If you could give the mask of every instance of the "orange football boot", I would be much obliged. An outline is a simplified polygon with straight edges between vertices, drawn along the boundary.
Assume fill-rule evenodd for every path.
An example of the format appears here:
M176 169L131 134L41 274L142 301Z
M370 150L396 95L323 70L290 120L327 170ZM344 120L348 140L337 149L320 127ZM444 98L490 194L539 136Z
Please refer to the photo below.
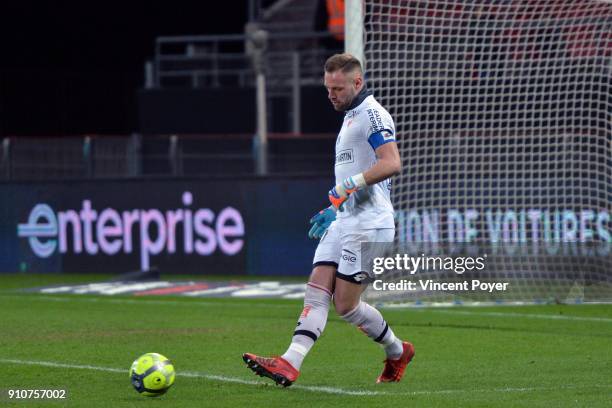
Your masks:
M265 358L249 353L243 354L243 359L249 368L258 375L268 377L282 386L287 387L297 380L300 373L291 364L281 357Z
M382 373L377 379L376 383L389 382L399 382L401 379L407 366L413 358L415 354L414 346L408 342L403 342L403 352L400 358L395 360L387 359L384 361L385 365Z

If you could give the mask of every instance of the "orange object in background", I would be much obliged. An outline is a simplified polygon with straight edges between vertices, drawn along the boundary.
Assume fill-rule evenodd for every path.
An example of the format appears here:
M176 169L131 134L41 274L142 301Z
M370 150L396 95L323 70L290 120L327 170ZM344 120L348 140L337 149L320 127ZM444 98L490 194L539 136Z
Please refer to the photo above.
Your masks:
M345 18L345 4L344 0L326 0L326 4L328 15L328 29L335 39L342 41L344 40Z

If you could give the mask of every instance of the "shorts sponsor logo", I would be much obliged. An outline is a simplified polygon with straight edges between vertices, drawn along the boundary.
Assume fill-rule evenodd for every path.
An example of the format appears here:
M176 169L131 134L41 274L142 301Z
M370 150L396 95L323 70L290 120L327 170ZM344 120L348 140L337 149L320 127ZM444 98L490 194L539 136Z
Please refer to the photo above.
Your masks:
M357 258L357 254L354 253L346 249L343 249L342 252L342 259L347 262L351 264L353 264L356 262Z
M354 264L356 261L356 257L352 255L344 254L342 255L342 259L352 264Z

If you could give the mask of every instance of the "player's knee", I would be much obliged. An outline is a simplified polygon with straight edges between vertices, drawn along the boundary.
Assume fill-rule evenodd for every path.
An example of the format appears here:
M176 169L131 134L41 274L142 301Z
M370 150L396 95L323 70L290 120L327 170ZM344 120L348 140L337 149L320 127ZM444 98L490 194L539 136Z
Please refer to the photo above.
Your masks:
M332 294L328 289L322 286L309 282L306 287L305 295L304 300L304 306L306 307L310 306L311 308L328 310L330 301Z
M335 308L336 313L341 317L343 317L347 315L354 310L360 304L352 300L338 298L334 296L333 300Z
M332 293L334 292L334 280L336 269L334 266L328 265L319 265L314 267L309 279L309 282L319 286L325 287L327 289Z

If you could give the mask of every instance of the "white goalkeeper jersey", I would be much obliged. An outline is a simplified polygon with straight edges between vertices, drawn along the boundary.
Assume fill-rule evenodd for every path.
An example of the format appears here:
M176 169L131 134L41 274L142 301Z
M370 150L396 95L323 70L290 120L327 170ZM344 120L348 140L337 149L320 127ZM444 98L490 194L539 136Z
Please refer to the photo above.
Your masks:
M375 153L376 148L386 143L395 141L395 126L390 114L377 102L370 92L363 89L356 98L349 110L346 111L342 127L336 140L335 157L335 173L336 185L348 177L364 172L373 166L377 161ZM374 185L369 186L350 195L337 215L338 220L343 226L365 229L394 228L394 212L390 197L391 182L389 178Z

